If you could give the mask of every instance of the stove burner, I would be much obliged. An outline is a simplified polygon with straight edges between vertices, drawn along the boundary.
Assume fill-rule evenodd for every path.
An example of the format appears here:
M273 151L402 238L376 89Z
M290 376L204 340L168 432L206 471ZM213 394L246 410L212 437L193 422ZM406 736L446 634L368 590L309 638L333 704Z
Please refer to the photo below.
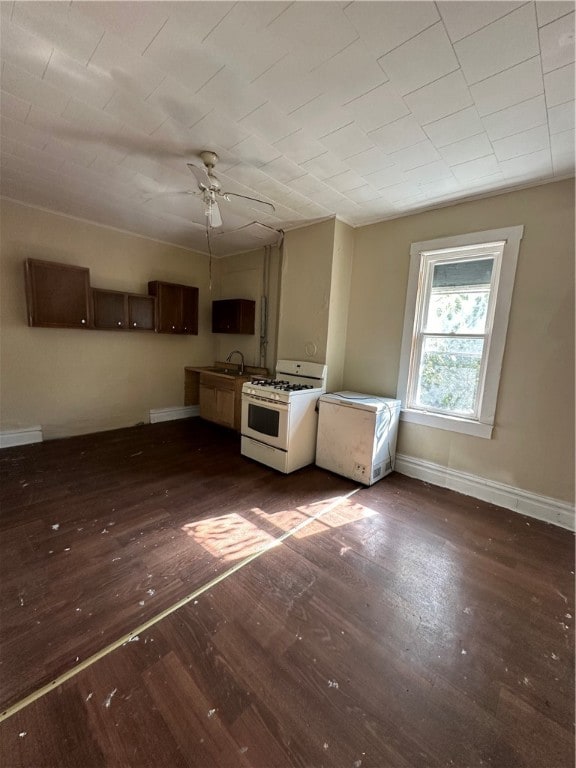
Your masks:
M307 384L290 383L289 381L283 380L259 378L260 379L254 379L249 383L254 386L263 386L272 387L275 389L288 392L295 392L314 388L313 385Z

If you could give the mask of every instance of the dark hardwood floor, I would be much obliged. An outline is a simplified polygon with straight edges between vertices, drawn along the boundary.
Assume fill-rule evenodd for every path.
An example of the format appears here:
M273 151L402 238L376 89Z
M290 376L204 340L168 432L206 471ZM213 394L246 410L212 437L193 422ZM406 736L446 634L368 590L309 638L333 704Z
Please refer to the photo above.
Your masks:
M5 768L127 766L194 766L404 768L467 766L566 768L574 765L574 538L569 532L395 473L368 489L314 467L285 476L240 456L238 436L193 418L1 451L0 572L0 710L9 714L0 725L0 764ZM77 673L34 701L35 692L77 668ZM147 623L130 642L113 646ZM190 601L170 613L170 608L190 595Z

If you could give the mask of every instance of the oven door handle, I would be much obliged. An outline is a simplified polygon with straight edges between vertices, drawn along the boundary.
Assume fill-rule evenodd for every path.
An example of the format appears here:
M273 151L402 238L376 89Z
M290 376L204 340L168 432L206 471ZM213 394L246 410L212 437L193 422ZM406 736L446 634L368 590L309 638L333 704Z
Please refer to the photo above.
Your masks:
M242 395L242 401L251 404L261 407L267 407L274 410L281 411L287 411L290 406L286 403L273 400L255 395Z

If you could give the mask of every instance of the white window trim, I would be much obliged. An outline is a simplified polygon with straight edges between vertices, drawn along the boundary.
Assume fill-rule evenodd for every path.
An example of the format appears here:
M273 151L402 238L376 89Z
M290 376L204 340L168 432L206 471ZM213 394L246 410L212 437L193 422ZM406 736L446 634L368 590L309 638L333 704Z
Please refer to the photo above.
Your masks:
M524 229L523 225L499 229L472 233L414 243L410 250L410 266L406 299L397 397L403 401L401 420L490 439L492 435L498 390L506 337L519 249ZM414 330L414 323L422 252L484 244L506 240L503 252L497 294L490 348L487 361L483 395L478 419L470 419L406 408L406 399Z

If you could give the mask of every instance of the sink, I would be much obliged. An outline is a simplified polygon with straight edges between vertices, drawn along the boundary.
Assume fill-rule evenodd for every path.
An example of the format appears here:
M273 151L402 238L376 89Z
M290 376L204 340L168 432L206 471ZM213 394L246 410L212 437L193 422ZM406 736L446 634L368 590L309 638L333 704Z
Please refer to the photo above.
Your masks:
M219 367L214 366L212 367L203 367L201 370L205 372L235 377L240 376L245 376L246 374L241 372L237 369L230 369Z

